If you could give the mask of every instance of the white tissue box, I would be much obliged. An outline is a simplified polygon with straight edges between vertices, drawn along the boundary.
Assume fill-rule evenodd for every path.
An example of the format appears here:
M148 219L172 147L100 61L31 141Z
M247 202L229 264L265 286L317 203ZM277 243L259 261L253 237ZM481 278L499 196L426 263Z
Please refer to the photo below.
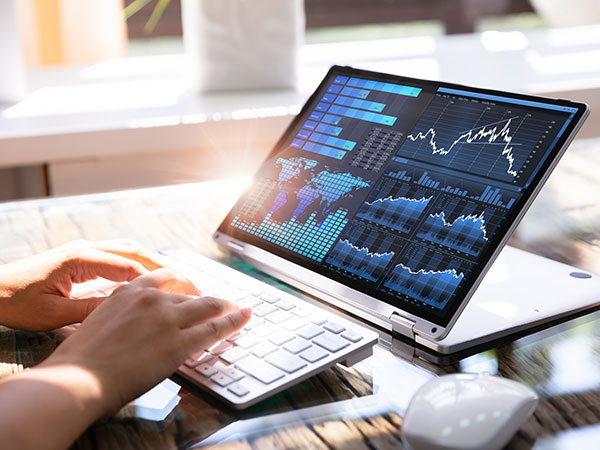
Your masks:
M293 87L296 83L298 49L303 39L304 27L304 10L303 0L182 0L182 10L185 48L192 65L196 90L200 92L223 90Z

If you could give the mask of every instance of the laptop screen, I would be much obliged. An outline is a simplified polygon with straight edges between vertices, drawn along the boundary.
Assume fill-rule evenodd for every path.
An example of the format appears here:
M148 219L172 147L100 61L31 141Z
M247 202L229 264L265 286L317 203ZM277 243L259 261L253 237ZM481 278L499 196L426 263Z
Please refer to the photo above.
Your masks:
M538 182L578 114L582 114L580 105L391 76L334 66L252 180L252 184L220 227L221 231L276 254L359 291L445 327Z

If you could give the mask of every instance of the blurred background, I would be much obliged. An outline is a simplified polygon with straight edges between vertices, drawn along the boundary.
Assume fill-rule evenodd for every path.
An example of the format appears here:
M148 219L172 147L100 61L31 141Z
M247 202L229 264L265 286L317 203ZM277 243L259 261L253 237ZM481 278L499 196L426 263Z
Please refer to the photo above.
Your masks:
M600 134L600 60L600 0L250 0L0 0L0 175L0 200L67 195L251 175L333 63L404 75L571 99L591 103L593 113L578 137L593 138Z

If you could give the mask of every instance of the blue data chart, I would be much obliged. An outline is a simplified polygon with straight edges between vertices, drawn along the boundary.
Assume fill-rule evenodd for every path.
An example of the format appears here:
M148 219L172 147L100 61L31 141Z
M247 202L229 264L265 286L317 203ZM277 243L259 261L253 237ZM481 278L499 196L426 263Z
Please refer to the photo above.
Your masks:
M348 97L340 95L332 101L336 104L353 107L375 112L381 112L386 105L383 103L375 102Z
M492 207L483 207L474 202L452 197L443 196L436 200L422 224L418 227L416 237L471 256L478 256L489 241L494 236L504 219L502 212Z
M496 104L438 93L417 122L399 150L398 155L507 182L517 182L525 168L538 151L539 146L543 144L555 124L541 113L535 118L526 110L512 105Z
M240 217L236 216L231 223L232 226L314 260L321 261L324 257L347 223L347 211L341 209L332 214L327 216L323 222L319 223L316 220L317 213L312 213L304 223L300 223L294 218L287 222L280 223L272 220L270 214L266 216L260 224L244 222Z
M396 94L417 97L423 89L409 86L400 85L392 83L368 80L352 77L345 83L349 86L368 89Z
M486 219L483 213L478 215L473 214L469 215L462 215L453 220L448 220L444 212L430 214L426 219L424 223L417 233L417 236L439 244L474 256L478 255L489 239L487 235L486 226Z
M403 183L399 184L394 180L385 178L381 178L377 185L357 213L356 216L375 223L407 234L414 226L429 204L433 197L429 190L411 186Z
M335 105L331 105L327 111L331 113L350 118L374 123L384 125L391 126L396 122L397 118L392 116L370 112L348 107Z
M385 176L398 179L416 185L436 190L443 193L450 194L472 200L507 209L509 209L520 196L517 191L503 189L479 182L439 172L406 166L408 161L402 158L395 157L386 168Z
M292 147L297 147L309 152L318 154L323 156L327 156L336 159L341 160L346 155L345 151L325 145L309 141L307 142L296 139L292 142Z
M358 277L375 283L385 272L393 257L398 246L398 239L388 233L368 226L360 221L350 222L339 241L331 249L325 261L328 264L342 271L344 275Z
M356 78L337 76L326 88L326 92L321 94L308 114L308 120L303 121L301 130L297 132L289 145L300 150L339 160L343 160L358 150L362 150L360 157L354 159L353 167L362 167L368 170L377 170L376 163L383 164L397 150L397 146L391 149L373 149L372 143L367 143L364 149L358 143L373 126L387 129L390 134L402 136L393 128L402 117L406 102L417 102L422 89L413 87Z
M401 257L389 274L383 288L390 293L418 300L430 306L441 309L451 300L463 280L469 273L471 266L466 262L418 245L411 244Z
M429 203L432 197L422 197L418 198L406 197L396 197L388 196L388 197L377 199L371 202L366 202L357 215L359 217L393 229L401 232L408 233Z
M339 172L308 158L295 157L291 158L278 158L275 162L273 169L276 173L276 180L260 179L256 181L245 196L236 216L231 222L231 226L317 261L321 261L347 223L347 210L338 206L339 202L359 190L369 187L371 182L346 172Z

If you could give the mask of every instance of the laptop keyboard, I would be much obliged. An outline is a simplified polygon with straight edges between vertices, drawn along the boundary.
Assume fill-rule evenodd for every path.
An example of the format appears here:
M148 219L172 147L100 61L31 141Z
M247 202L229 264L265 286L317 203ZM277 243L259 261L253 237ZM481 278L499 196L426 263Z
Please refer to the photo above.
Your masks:
M321 371L339 362L345 362L349 365L371 355L373 346L377 341L377 333L317 307L305 301L192 251L179 249L166 253L172 260L172 267L196 285L203 294L223 298L236 303L241 307L251 307L253 311L251 320L241 331L192 356L178 370L179 374L234 407L240 409L247 407ZM116 288L115 283L100 279L86 283L71 295L78 297L90 295L89 289L93 289L107 294Z

